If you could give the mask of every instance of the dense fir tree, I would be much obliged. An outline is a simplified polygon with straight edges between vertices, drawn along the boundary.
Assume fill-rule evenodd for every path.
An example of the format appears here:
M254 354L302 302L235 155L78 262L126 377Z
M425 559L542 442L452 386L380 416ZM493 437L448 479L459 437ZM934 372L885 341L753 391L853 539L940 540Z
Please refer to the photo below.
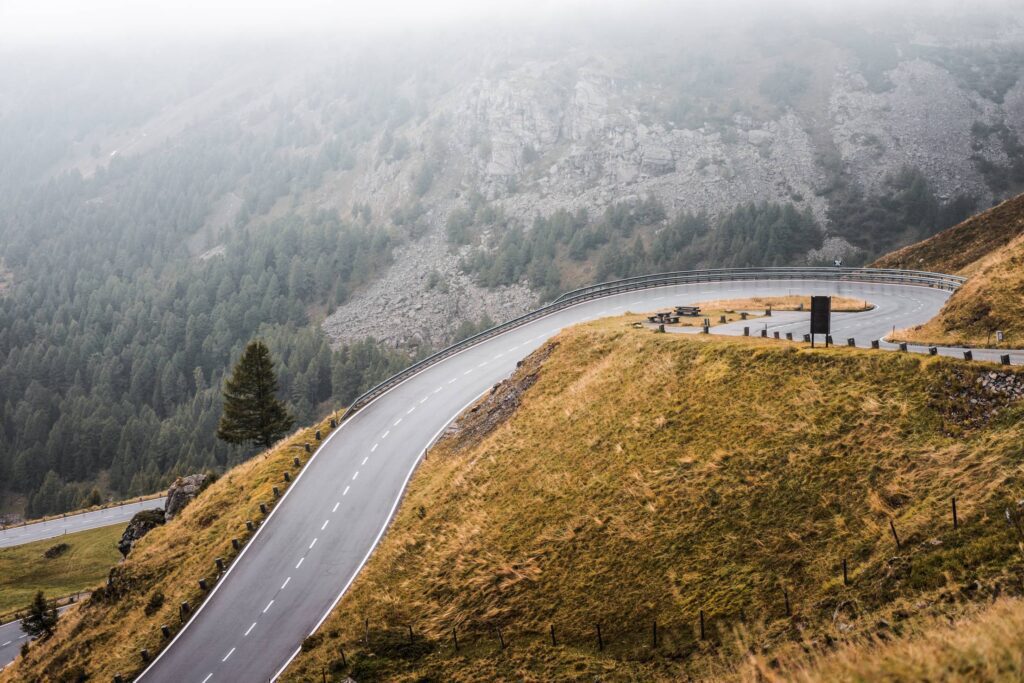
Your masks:
M22 621L21 630L33 638L47 639L53 635L59 618L58 610L55 605L49 605L46 600L42 591L38 591L34 599Z
M217 432L217 437L231 444L251 444L269 447L292 428L294 420L283 403L276 396L278 386L269 349L263 342L257 340L249 343L226 383L223 393L224 402L222 415Z

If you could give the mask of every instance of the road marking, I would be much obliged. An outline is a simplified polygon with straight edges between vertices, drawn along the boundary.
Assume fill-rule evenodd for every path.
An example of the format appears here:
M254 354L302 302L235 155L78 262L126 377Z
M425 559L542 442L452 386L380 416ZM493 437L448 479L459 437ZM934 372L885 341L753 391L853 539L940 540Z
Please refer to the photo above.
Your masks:
M451 384L452 384L457 381L457 378L453 378L448 381L449 386Z
M433 393L435 394L439 393L442 389L444 387L440 386L436 388Z
M234 652L235 652L236 648L232 648L222 660L222 662L226 662Z
M332 509L332 513L336 512L340 504L340 500L338 503L337 501Z
M368 460L368 456L366 456L362 461L361 465L365 465L366 464Z
M255 627L257 623L258 622L253 622L244 634L244 636L248 636Z
M401 423L403 418L399 417L393 424L393 426L397 426Z
M296 569L298 569L300 567L304 560L304 556L302 559L301 557L295 568Z
M476 367L481 368L487 365L488 363L488 361L484 361L477 365L479 366Z
M502 353L497 354L494 358L494 359L498 359L504 356L505 355L503 351Z
M352 480L356 480L358 476L359 472L360 471L356 471L353 476L352 479Z
M429 396L426 396L421 399L420 399L419 403L422 404L426 402L428 400Z
M371 454L373 451L374 453L377 448L379 444L377 443L375 443L371 448Z
M343 492L343 496L347 495L348 492L350 488L351 487L347 486L346 487Z
M275 600L271 599L267 606L264 608L263 613L265 614L270 608L273 604Z
M5 647L11 644L14 641L8 641L0 645L0 647Z
M390 434L390 430L386 430L388 431L385 431L381 438L383 439L388 437L387 436Z
M318 539L319 538L314 538L309 547L310 550L314 547Z
M473 372L473 369L471 368L463 373L464 377L466 375L468 375Z
M328 519L329 520L325 520L321 528L322 532L325 529L328 524L330 520Z
M410 414L415 411L416 407L417 406L413 406L407 411L406 415Z
M209 681L213 674L211 673L209 673L203 680L201 683L206 683Z
M289 575L283 583L280 590L284 590L286 586L287 586L291 579Z

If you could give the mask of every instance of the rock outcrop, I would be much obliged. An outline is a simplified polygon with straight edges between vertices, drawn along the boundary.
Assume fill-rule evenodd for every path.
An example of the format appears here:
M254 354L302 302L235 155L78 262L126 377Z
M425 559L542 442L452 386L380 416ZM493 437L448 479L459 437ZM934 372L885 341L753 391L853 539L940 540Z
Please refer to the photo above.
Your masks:
M153 529L164 524L166 520L164 509L159 508L148 510L144 510L135 514L128 524L118 543L118 548L123 556L127 557L136 543Z
M205 488L210 478L208 474L194 474L177 478L169 488L165 505L165 516L168 521L172 519Z

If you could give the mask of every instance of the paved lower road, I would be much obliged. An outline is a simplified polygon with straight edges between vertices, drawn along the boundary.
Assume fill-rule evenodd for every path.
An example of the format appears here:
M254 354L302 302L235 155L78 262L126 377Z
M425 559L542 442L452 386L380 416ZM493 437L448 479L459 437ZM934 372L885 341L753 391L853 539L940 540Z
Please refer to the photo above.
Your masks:
M950 293L916 286L796 280L676 285L593 300L557 312L465 350L421 372L369 404L331 434L190 623L140 678L146 681L176 683L257 682L274 678L296 653L302 640L318 626L360 569L381 536L420 457L446 424L490 387L511 374L517 362L564 327L594 318L716 299L797 294L830 294L871 301L877 306L869 312L837 318L836 335L854 336L865 344L898 328L923 323L936 314ZM802 321L791 320L796 332Z
M27 637L21 630L20 625L20 621L15 621L0 625L0 669L8 665L19 653L21 648Z
M30 523L23 526L14 526L0 530L0 548L10 547L63 535L128 522L138 511L160 507L164 504L162 498L149 499L94 511L81 513L39 522Z

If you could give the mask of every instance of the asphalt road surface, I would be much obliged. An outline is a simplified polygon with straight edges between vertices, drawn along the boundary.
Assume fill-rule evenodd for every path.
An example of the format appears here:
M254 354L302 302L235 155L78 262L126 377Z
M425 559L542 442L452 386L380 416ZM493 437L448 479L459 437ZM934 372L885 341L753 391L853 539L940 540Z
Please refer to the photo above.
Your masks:
M190 622L142 675L141 680L164 683L264 682L277 676L296 654L303 639L317 628L358 573L381 536L420 457L448 423L492 386L509 375L520 360L565 326L600 317L694 303L704 300L764 296L831 294L870 301L878 306L870 312L835 317L835 338L854 336L862 346L898 328L925 322L936 314L950 293L916 286L814 281L769 281L680 285L634 292L590 301L560 311L465 350L417 374L363 408L330 435ZM805 321L778 319L798 332ZM722 332L742 333L734 327Z
M0 530L0 548L10 547L73 533L127 522L139 511L163 506L163 498L156 498L139 502L135 502L90 512L81 513L45 521L30 523L23 526L14 526Z
M15 659L27 637L21 630L20 625L20 621L0 625L0 669L6 666Z

